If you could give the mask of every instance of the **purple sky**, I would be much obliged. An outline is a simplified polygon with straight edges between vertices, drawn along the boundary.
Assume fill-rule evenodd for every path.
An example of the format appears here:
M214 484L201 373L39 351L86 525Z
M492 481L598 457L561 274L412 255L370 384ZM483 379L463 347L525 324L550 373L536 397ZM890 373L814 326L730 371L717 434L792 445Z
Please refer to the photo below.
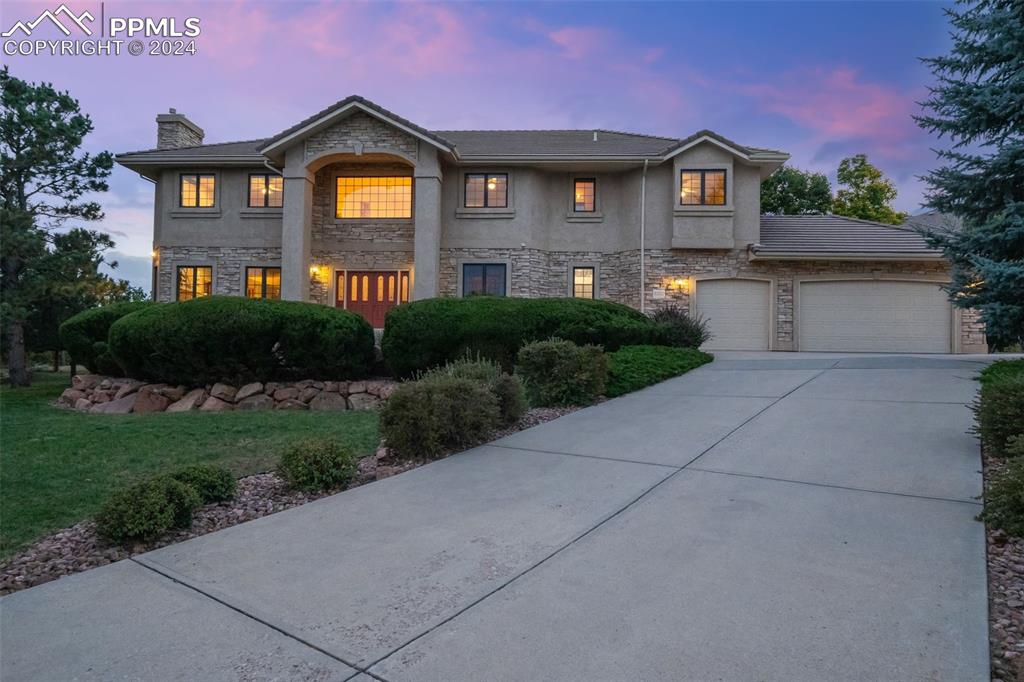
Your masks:
M910 120L932 77L917 57L943 54L950 44L941 4L929 2L659 3L485 3L174 2L126 2L106 1L105 16L200 17L202 29L195 56L3 56L14 74L29 81L48 80L76 96L97 127L86 143L90 150L130 151L155 146L155 115L174 106L205 129L207 143L267 137L349 94L360 94L428 128L605 128L682 137L706 127L742 143L781 149L792 154L790 165L827 172L833 181L839 159L862 151L895 181L900 191L897 208L918 211L923 188L916 177L933 166L935 142ZM116 238L122 275L147 288L152 225L152 184L118 167L101 201L108 216L99 227ZM5 2L0 19L4 31L18 19L29 20L60 2ZM100 13L100 2L68 1L72 11ZM32 37L62 37L54 29Z

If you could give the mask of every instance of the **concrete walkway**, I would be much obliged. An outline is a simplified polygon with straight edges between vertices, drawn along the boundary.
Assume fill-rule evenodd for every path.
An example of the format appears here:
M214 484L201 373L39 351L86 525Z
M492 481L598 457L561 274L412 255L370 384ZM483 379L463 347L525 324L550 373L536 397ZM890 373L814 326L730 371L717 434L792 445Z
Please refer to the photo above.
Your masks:
M715 363L678 378L418 469L291 510L0 599L0 678L14 680L96 679L537 680L918 680L985 680L988 676L984 527L977 522L980 462L967 403L977 389L972 377L988 358L721 353Z

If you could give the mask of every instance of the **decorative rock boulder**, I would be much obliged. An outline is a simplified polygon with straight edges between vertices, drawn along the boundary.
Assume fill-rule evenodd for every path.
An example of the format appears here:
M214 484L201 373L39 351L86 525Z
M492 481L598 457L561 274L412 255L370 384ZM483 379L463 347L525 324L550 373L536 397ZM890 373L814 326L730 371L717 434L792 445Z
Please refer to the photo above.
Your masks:
M186 394L179 400L167 407L166 412L182 412L189 411L196 408L201 405L205 396L205 390L201 388L196 388Z
M105 414L127 414L131 412L136 402L138 394L134 393L119 399L96 404L89 410L90 413Z
M235 387L222 383L215 383L210 391L210 396L228 403L234 402L237 391Z
M81 399L86 398L86 392L72 388L68 388L63 391L59 399L59 402L66 405L73 406Z
M214 412L229 411L233 409L233 405L221 399L210 395L203 403L199 410L206 412Z
M166 410L172 401L152 388L147 386L135 393L125 397L136 396L133 411L137 413L143 413L160 412Z
M236 403L239 403L247 398L258 394L262 394L264 390L264 385L259 382L255 382L244 385L240 388L235 395L235 399Z
M254 395L250 395L240 400L236 404L236 410L250 411L265 410L272 410L275 406L275 401L271 396L260 393Z
M327 392L326 389L311 400L309 404L309 409L316 411L343 411L348 409L348 405L345 397L335 392Z
M380 404L380 399L370 394L361 392L349 395L348 400L352 410L367 410L374 409Z
M321 391L313 387L308 387L302 390L298 397L299 400L305 403L309 403L312 399L319 395L320 395Z
M299 389L294 387L287 387L283 388L280 388L274 391L273 395L274 401L281 402L289 400L297 399L299 395Z
M278 402L275 409L282 410L304 410L309 409L309 406L296 398L289 398L282 401Z

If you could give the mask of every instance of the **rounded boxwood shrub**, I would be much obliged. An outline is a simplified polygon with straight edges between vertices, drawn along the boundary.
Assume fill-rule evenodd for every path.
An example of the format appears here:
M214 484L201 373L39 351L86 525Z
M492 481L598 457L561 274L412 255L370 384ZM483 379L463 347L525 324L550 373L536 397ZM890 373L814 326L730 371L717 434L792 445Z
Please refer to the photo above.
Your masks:
M413 458L433 459L441 456L447 452L473 446L484 440L501 422L498 400L486 385L469 378L439 374L417 381L404 383L398 387L381 410L380 421L381 434L387 446L400 455Z
M115 542L121 542L153 539L174 528L188 527L191 523L193 513L201 504L199 493L193 487L167 476L157 476L114 492L100 510L96 517L97 529L101 536Z
M594 403L605 390L608 368L607 359L600 347L592 345L579 346L568 340L552 339L524 345L519 351L516 364L516 373L522 377L530 404L543 407L577 405L588 405Z
M525 412L527 407L525 393L521 380L518 376L504 372L496 362L483 359L473 359L466 357L434 368L421 375L421 379L430 379L440 376L450 376L470 379L487 387L496 398L502 422L506 425L514 424Z
M200 464L186 467L171 474L172 478L194 488L204 504L229 500L234 494L237 486L237 482L233 474L227 469L221 466Z
M518 349L529 342L561 337L579 344L596 344L611 352L623 345L661 343L662 328L645 315L627 306L606 301L568 298L532 299L485 296L473 296L464 298L437 298L418 301L396 307L388 313L381 346L386 362L397 376L411 376L415 373L469 355L495 360L506 370L512 370Z
M1001 376L991 376L982 383L978 398L973 405L976 422L976 430L987 453L993 456L1008 456L1012 454L1007 447L1012 436L1024 435L1024 376L1013 372L1008 372Z
M108 336L111 325L122 317L145 308L155 305L152 301L138 301L112 304L86 310L71 317L60 326L59 333L61 344L75 362L84 365L90 372L114 375L123 375L124 371L109 353Z
M350 379L365 376L374 362L373 330L364 318L354 313L312 303L233 297L208 297L184 302L167 303L141 310L120 319L111 326L109 337L111 353L131 377L169 383L193 385L222 381L232 383L313 377L321 379Z
M665 346L626 346L609 355L607 393L609 397L619 396L682 374L713 360L713 356L693 348L685 348Z
M305 440L294 444L285 449L280 459L278 470L292 488L314 492L332 489L346 484L351 481L357 470L359 458L349 449L329 440Z

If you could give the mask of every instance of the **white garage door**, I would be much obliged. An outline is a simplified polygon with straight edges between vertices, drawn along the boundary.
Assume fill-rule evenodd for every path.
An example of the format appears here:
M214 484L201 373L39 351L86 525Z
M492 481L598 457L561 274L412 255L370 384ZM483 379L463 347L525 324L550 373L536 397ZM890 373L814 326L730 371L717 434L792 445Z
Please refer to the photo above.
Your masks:
M697 280L696 287L697 312L708 321L713 337L704 347L713 350L769 350L770 310L770 287L768 282L753 280L733 279Z
M938 284L921 282L877 281L846 281L802 282L799 289L798 348L805 351L922 352L948 353L952 350L950 342L952 307Z

